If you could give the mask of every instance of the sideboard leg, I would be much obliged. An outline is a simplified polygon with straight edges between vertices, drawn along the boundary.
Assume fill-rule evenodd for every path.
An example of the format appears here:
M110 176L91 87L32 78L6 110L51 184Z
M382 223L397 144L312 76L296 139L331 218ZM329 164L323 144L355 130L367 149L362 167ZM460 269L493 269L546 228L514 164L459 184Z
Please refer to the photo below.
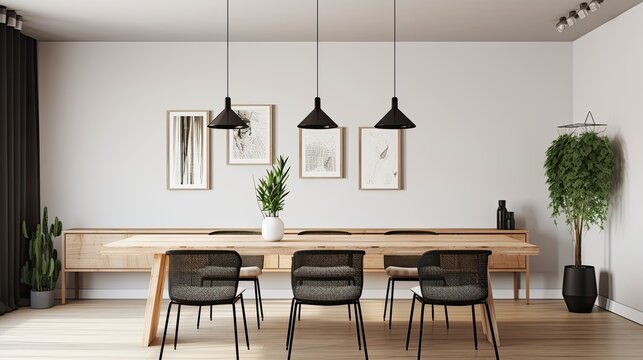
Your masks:
M520 274L519 272L515 272L513 273L514 277L514 300L518 300L519 298L520 279Z
M528 255L526 258L526 262L525 283L526 302L527 306L530 302L530 258Z
M61 303L62 305L66 304L66 277L67 273L64 269L62 270L61 271L60 277L61 283L60 287L61 293Z
M79 300L80 280L80 274L79 272L75 272L74 275L74 292L75 300Z

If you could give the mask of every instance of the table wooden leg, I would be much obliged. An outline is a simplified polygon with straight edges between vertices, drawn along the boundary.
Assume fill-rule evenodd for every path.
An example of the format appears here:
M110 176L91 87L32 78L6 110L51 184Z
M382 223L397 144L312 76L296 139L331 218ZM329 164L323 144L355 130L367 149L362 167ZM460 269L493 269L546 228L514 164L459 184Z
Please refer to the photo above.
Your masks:
M518 300L519 298L520 279L520 273L518 272L514 272L514 300Z
M66 304L66 278L67 272L66 272L63 270L62 269L60 277L61 281L60 290L61 288L61 303L62 305Z
M75 273L74 274L74 290L75 300L79 300L79 296L80 278L80 274L81 273L77 272Z
M491 277L489 272L488 277L488 295L487 302L489 306L490 314L490 318L488 318L484 309L484 305L481 305L480 308L484 315L483 326L483 331L487 337L488 341L492 344L491 331L488 331L488 327L493 327L493 331L495 335L496 339L497 346L500 346L500 341L498 329L496 320L495 311L495 307L492 289Z
M146 346L150 346L154 341L156 337L160 312L160 308L163 298L163 294L167 261L167 256L164 254L155 254L150 275L150 281L148 293L148 297L145 312L144 322L143 345Z
M526 265L525 280L526 300L526 301L527 306L530 302L530 258L528 255L526 258Z

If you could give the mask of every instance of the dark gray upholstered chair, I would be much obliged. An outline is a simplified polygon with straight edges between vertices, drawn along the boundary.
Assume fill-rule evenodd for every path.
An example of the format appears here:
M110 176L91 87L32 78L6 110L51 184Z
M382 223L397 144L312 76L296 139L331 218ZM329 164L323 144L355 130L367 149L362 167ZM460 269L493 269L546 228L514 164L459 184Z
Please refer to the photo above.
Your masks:
M263 307L259 277L262 273L264 264L264 255L242 255L242 266L240 272L240 282L252 282L254 288L257 323L258 330L260 328L260 323L264 318ZM209 233L209 235L261 235L261 232L257 231L241 230L216 230ZM197 323L197 328L199 327L200 319L200 311ZM212 307L210 307L210 320L212 320Z
M419 255L384 255L384 266L388 279L383 317L383 320L386 321L387 307L390 300L389 317L389 330L392 326L393 309L395 285L396 282L418 282L417 263L421 256ZM391 230L384 233L384 235L438 235L438 233L426 230L403 230ZM445 314L447 329L449 326L448 315L448 311L445 305ZM431 309L432 317L433 321L435 317L434 305Z
M327 230L319 229L317 230L305 230L301 231L296 235L323 235L321 236L330 235L346 235L351 236L352 234L351 232L340 230ZM348 308L348 315L350 321L351 319L351 307L349 303ZM298 315L299 313L299 317L301 316L301 312L299 309Z
M475 315L475 304L484 304L488 319L490 316L489 306L487 302L488 294L488 258L492 251L480 251L450 250L448 251L430 251L423 254L417 264L420 286L413 288L414 298L412 302L406 342L406 350L408 350L412 324L415 302L419 301L421 305L418 348L418 360L421 356L424 310L426 304L457 306L471 306L473 321L474 347L477 351L477 335ZM493 342L496 359L499 360L499 356L493 327L489 326Z
M236 315L236 302L241 301L246 343L249 350L249 343L243 297L244 289L238 286L239 276L242 260L238 253L234 251L178 250L167 251L169 264L168 283L170 302L168 307L159 359L162 359L171 309L174 304L178 305L174 344L174 350L177 345L181 306L199 306L199 311L204 306L228 304L232 305L235 342L236 358L239 359L239 352Z
M291 357L297 314L301 312L301 305L317 305L322 306L353 305L355 311L358 348L361 350L363 344L365 359L368 359L366 340L360 302L363 286L363 259L365 252L356 250L304 250L295 252L293 256L291 278L293 297L291 305L286 347L288 351L288 360Z

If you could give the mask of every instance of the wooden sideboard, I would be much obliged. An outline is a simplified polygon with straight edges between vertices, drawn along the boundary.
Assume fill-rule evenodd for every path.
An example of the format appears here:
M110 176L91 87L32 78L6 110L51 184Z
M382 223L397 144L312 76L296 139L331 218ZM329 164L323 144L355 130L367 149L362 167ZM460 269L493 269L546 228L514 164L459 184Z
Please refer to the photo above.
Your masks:
M61 291L62 303L66 303L67 295L66 273L74 273L74 298L79 299L79 284L80 274L84 272L150 272L154 258L150 255L140 255L102 254L103 245L135 235L152 235L161 234L174 235L207 234L214 229L156 229L69 229L64 231L62 235L61 250L62 264ZM493 255L490 259L490 272L506 272L514 274L514 298L518 300L520 285L520 273L525 273L525 299L529 304L529 283L530 269L528 256L514 255ZM499 234L506 235L521 241L529 243L529 232L525 230L467 229L436 228L424 229L416 228L412 230L430 230L440 234L482 234L486 235ZM287 255L266 255L264 262L264 272L289 272L291 257ZM370 254L365 257L364 266L366 272L384 272L383 255ZM331 230L344 230L353 234L376 235L393 229L363 228L344 228ZM296 234L303 230L312 229L286 229L286 234Z

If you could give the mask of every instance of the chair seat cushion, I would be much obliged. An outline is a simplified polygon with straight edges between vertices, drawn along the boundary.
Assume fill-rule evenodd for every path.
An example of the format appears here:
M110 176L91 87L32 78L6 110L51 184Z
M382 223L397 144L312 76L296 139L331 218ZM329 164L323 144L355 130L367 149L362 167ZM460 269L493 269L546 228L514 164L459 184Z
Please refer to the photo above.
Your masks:
M294 287L294 297L304 303L319 304L338 304L349 303L359 299L361 295L361 287L352 285L336 286L327 286L314 284L310 285L304 284Z
M292 273L298 279L352 279L354 275L354 268L347 266L328 266L324 267L320 266L301 266Z
M248 266L246 267L241 267L240 272L240 278L255 278L261 275L262 273L262 269L256 266Z
M424 286L424 295L420 286L413 287L411 291L423 299L428 303L443 304L461 304L478 303L485 300L487 297L487 291L479 286L473 285L462 285L458 286Z
M385 269L388 276L392 278L418 278L418 271L416 267L406 267L390 266Z
M192 286L184 285L182 286L173 287L170 291L170 298L177 303L198 305L199 304L215 304L221 302L230 301L240 295L246 290L242 287L238 287L235 294L233 286L215 286L211 287L207 286Z

